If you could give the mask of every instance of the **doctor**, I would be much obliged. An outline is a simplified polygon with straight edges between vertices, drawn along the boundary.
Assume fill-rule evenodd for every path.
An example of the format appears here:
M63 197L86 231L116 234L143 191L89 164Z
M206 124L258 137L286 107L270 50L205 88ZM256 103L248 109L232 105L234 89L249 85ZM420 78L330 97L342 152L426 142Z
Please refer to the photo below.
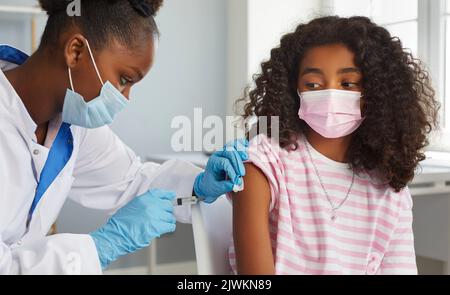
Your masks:
M96 0L82 1L81 17L70 17L66 12L67 1L55 0L40 0L42 8L48 12L49 18L39 49L30 57L11 47L0 45L0 274L99 274L112 262L121 256L149 245L152 240L175 230L175 214L180 221L189 222L189 208L175 212L172 203L175 196L190 196L194 194L210 203L239 184L245 172L242 161L247 159L246 142L236 142L211 157L204 172L189 163L170 161L162 165L143 163L108 127L117 113L127 105L131 87L140 81L152 67L158 32L154 17L163 0ZM68 195L84 207L111 211L112 216L106 224L94 232L86 235L62 234L47 236ZM135 132L142 129L137 126Z

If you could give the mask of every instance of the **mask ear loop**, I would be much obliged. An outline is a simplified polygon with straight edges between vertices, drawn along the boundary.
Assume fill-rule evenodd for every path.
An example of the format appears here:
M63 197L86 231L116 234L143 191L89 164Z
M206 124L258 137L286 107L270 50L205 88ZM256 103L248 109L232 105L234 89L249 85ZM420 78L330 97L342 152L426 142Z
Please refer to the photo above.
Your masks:
M102 85L103 87L104 85L104 84L100 74L96 63L91 49L89 43L87 39L85 39L88 50L91 58L93 62L94 66L95 69L99 79Z
M73 81L70 67L68 67L69 78L71 90L74 92L75 92L74 86L73 85Z

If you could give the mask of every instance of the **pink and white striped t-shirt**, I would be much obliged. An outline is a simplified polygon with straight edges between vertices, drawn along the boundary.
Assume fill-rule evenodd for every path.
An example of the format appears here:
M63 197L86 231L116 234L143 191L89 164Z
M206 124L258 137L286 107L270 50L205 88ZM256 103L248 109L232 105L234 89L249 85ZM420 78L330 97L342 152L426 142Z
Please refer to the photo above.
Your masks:
M316 165L321 179L335 208L345 199L351 183L353 173L346 164L336 162L322 155L307 142L312 158L311 159L305 147L305 141L300 140L298 149L294 151L287 151L274 144L264 135L259 135L251 141L249 150L250 162L259 167L268 179L271 190L271 198L269 227L276 274L309 274L314 275L327 274L417 274L412 226L412 199L407 187L398 194L386 184L382 184L367 173L355 175L355 180L348 199L336 213L336 219L332 219L332 207L325 194L312 162ZM236 273L236 264L234 247L232 242L229 253L231 269Z

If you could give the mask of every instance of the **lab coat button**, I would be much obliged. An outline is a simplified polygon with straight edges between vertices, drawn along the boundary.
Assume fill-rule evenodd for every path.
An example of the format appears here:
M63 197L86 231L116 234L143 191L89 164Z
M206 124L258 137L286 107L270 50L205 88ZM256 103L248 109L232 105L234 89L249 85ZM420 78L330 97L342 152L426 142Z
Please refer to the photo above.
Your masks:
M23 241L24 240L20 240L17 242L17 245L20 245L18 246L22 245Z
M40 151L37 149L36 148L33 152L34 155L39 155Z

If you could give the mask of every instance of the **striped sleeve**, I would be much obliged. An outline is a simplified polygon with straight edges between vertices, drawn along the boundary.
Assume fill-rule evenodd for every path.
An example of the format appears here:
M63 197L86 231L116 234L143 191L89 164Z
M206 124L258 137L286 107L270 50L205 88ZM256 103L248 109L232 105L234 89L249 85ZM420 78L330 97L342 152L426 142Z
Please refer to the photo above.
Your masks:
M414 244L412 205L412 198L407 188L404 193L399 197L401 197L407 200L402 206L398 222L392 238L390 242L381 265L380 268L381 275L416 275L418 274Z
M268 180L271 192L270 211L275 207L276 200L279 193L279 180L282 174L281 167L282 166L279 153L280 153L281 149L277 144L272 142L267 136L261 134L256 137L250 141L249 151L249 160L246 162L253 164L261 170Z

